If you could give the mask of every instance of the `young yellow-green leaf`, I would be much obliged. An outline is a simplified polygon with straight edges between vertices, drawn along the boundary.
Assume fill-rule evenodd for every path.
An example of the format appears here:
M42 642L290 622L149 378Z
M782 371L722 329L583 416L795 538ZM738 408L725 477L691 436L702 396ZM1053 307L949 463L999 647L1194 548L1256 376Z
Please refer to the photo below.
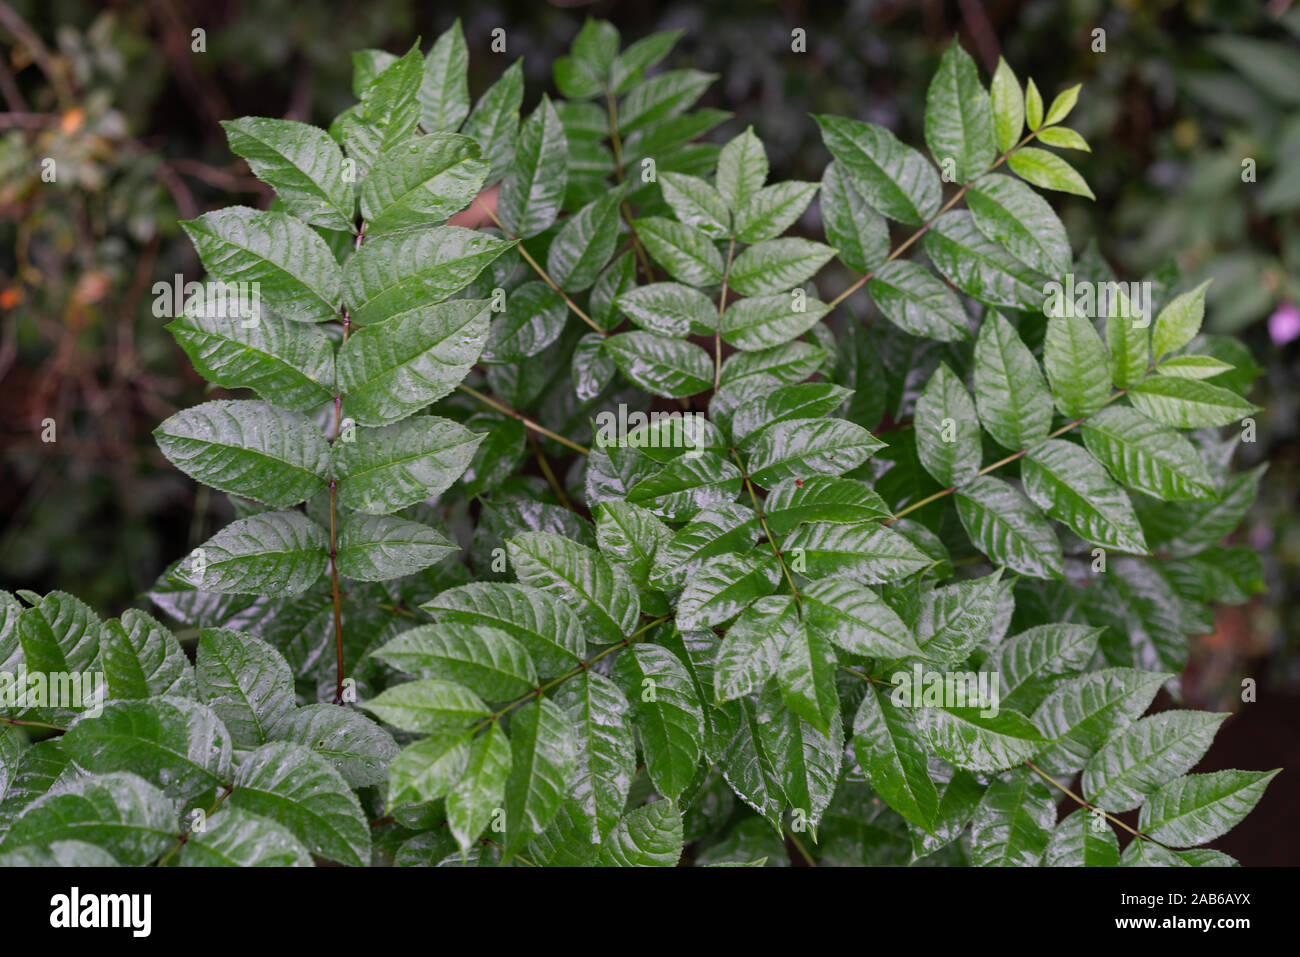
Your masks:
M850 182L869 204L886 216L907 225L920 226L934 216L942 203L942 184L932 165L918 152L902 143L893 133L882 127L847 118L825 115L815 115L825 143L832 156L842 167Z
M1157 315L1153 331L1153 356L1158 359L1176 351L1187 345L1200 331L1205 309L1205 292L1211 280L1206 280L1195 288L1171 300Z
M1082 792L1091 803L1111 813L1130 811L1142 805L1161 785L1188 772L1204 755L1227 714L1182 710L1172 710L1142 718L1110 739L1086 764L1082 780Z
M719 154L716 180L718 192L731 210L737 211L764 185L769 169L765 148L753 131L752 127L747 127L745 131L727 143Z
M61 739L62 748L80 767L94 775L127 767L157 786L169 797L181 802L195 800L229 780L232 747L230 734L212 709L195 701L172 697L161 697L146 701L117 701L108 703L98 715L82 715Z
M919 712L894 705L884 690L869 684L856 713L853 725L853 749L858 762L872 787L888 805L913 824L928 830L938 809L939 794L929 774L926 743L918 721Z
M342 154L337 144L322 130L309 124L289 120L244 117L231 121L221 121L232 151L244 158L255 175L275 188L278 197L287 210L310 224L333 230L354 231L355 202L351 184L344 180Z
M996 441L1009 450L1018 451L1032 447L1046 437L1051 427L1052 407L1047 387L1037 362L1009 322L998 313L989 311L981 327L975 347L974 392L980 419L985 428Z
M1212 378L1234 369L1234 365L1207 355L1179 355L1165 359L1156 365L1155 371L1160 374L1197 379Z
M259 211L238 205L207 213L182 225L212 277L230 283L256 283L262 303L286 319L304 322L319 322L337 318L343 273L324 239L302 221L284 213Z
M1043 301L1042 275L1018 259L1005 248L987 237L976 224L974 215L969 210L952 210L939 217L924 238L925 249L938 272L965 293L991 306L1033 311L1040 309Z
M1021 465L1022 482L1030 499L1052 517L1064 523L1084 540L1106 548L1141 554L1148 553L1142 530L1127 495L1110 478L1097 460L1083 447L1061 439L1050 439L1028 453Z
M153 433L161 451L176 467L205 485L278 507L294 505L324 489L328 480L329 447L319 429L307 417L255 400L217 400L180 411L163 422Z
M1015 173L1030 183L1041 188L1060 191L1095 199L1095 195L1080 174L1067 162L1055 154L1032 147L1023 147L1009 157L1008 164Z
M1079 150L1091 153L1091 148L1083 137L1076 131L1070 128L1057 126L1041 130L1035 139L1046 145L1062 148Z
M620 185L592 201L567 220L550 244L547 262L547 269L552 279L563 289L573 292L585 290L593 284L613 253L618 239L619 227L619 207L625 187Z
M202 591L229 594L280 596L300 594L316 582L328 566L328 540L326 532L299 511L277 511L258 514L234 521L185 558L175 573L179 580Z
M1081 418L1094 414L1104 406L1110 397L1111 378L1106 349L1091 321L1079 316L1049 317L1044 344L1044 365L1057 408L1068 417Z
M574 703L568 707L568 716L577 730L576 773L569 789L570 799L590 824L586 834L591 843L599 843L614 829L625 807L636 771L636 746L630 723L631 705L619 687L607 677L587 669L575 682Z
M997 67L992 77L990 93L997 150L1001 153L1008 152L1019 140L1025 124L1025 100L1017 76L1000 55Z
M633 227L652 258L669 272L673 278L692 286L707 286L721 282L725 266L722 256L706 233L694 227L662 217L649 217L634 221Z
M522 124L518 136L513 164L507 170L498 198L499 215L506 230L515 237L528 238L541 232L553 223L560 209L568 177L568 146L563 126L549 98L544 95L541 103Z
M734 214L734 232L739 240L750 243L771 239L780 235L802 215L819 187L815 182L786 181L765 187L752 194Z
M868 284L868 291L884 316L901 329L915 336L946 341L959 341L970 339L967 316L957 295L928 269L916 262L897 259L877 267Z
M669 398L679 398L698 394L710 388L713 381L713 361L703 349L695 343L642 331L615 334L605 339L602 346L622 373L633 383L651 393Z
M533 837L541 833L555 816L568 793L574 769L576 744L574 728L565 712L549 699L539 698L524 705L515 712L511 721L511 767L505 787L506 837L504 844L506 853L517 851Z
M193 697L195 692L193 669L174 635L148 614L135 609L127 609L120 618L104 622L100 637L100 646L106 682L110 699L141 700L163 695Z
M388 515L371 515L360 511L344 515L339 524L337 542L337 565L339 576L360 581L385 581L410 575L430 566L459 551L460 547L429 526Z
M343 397L342 413L363 425L385 425L401 420L454 390L481 355L486 339L490 305L487 300L458 300L412 308L388 323L364 327L341 346L337 359L338 384Z
M977 179L967 193L966 199L975 223L988 238L1003 245L1025 264L1047 275L1060 275L1070 268L1072 253L1064 226L1049 204L1025 184L1011 177L991 172Z
M979 470L982 454L979 423L974 404L964 385L945 363L941 362L917 401L914 418L918 456L925 469L944 486L957 486L972 478Z
M379 695L360 705L386 722L400 729L428 734L449 732L468 728L471 723L490 714L490 710L477 695L462 685L442 679L429 678L391 685Z
M1002 564L1029 577L1045 579L1060 578L1064 575L1062 549L1048 522L1028 499L1012 485L991 476L978 476L955 492L958 515L973 544L996 564Z
M1129 392L1130 400L1137 409L1156 421L1173 427L1190 429L1231 425L1261 410L1230 390L1201 380L1179 377L1158 375L1139 382Z
M985 172L996 156L992 106L989 95L982 86L974 61L954 38L945 51L927 92L925 111L925 139L932 155L941 167L950 162L954 168L954 182L963 183Z
M810 577L836 577L858 579L871 583L899 581L930 566L933 561L902 535L884 526L870 524L851 526L811 523L799 527L785 539L782 550L798 571Z
M488 701L505 701L521 697L537 686L537 675L527 651L518 640L495 628L452 623L438 625L423 625L404 631L372 653L375 657L406 673L423 678L437 678L461 684Z
M1031 77L1027 82L1025 96L1025 117L1028 128L1032 131L1039 129L1043 122L1043 104L1041 95L1034 81Z
M364 326L376 325L437 303L463 288L513 244L476 231L454 226L439 226L378 236L364 244L348 262L344 272L345 296L352 318Z
M437 40L424 59L422 77L418 93L420 108L420 124L427 133L456 130L469 112L468 69L468 52L459 17Z
M731 231L731 213L718 190L700 177L665 170L659 178L664 199L672 209L679 221L714 237L727 237Z
M554 594L574 608L587 627L592 638L603 644L618 642L635 630L639 615L639 598L635 587L621 568L612 565L597 551L551 532L526 532L506 541L509 563L521 582Z
M1049 126L1063 121L1069 114L1075 105L1081 88L1081 83L1069 88L1056 95L1047 111L1044 124Z
M368 236L403 228L441 223L470 204L482 186L488 173L479 145L468 137L450 133L433 133L418 138L407 144L399 144L379 157L362 186L360 197L361 213L366 222Z
M334 349L329 337L317 327L285 319L266 309L254 320L246 315L239 301L227 301L220 305L205 303L187 307L182 316L165 325L202 376L225 388L250 388L274 404L299 412L308 412L332 398L334 385Z
M784 293L789 295L791 290L807 281L834 257L836 251L831 247L805 239L793 237L767 240L753 244L735 258L730 275L730 285L736 291L748 297L771 293Z
M837 248L840 260L852 269L865 273L883 265L889 253L889 236L887 222L866 200L862 194L852 183L843 166L834 160L826 166L821 183L820 207L827 240Z
M1191 775L1175 779L1162 787L1151 796L1141 810L1138 826L1141 831L1160 843L1176 847L1189 847L1213 840L1237 825L1259 801L1270 782L1279 770L1257 772L1233 770Z
M1079 808L1069 814L1055 825L1042 859L1043 866L1052 867L1072 866L1077 867L1113 867L1119 864L1120 857L1117 838L1111 825L1103 819L1099 821L1095 812L1088 808Z
M482 158L489 164L488 182L498 182L508 169L514 157L519 125L519 112L523 97L522 58L514 62L479 98L462 127L462 133L479 143Z
M473 841L483 832L498 809L504 806L505 789L512 762L510 743L498 722L492 722L483 733L471 741L460 780L447 792L445 804L449 829L461 848L463 854L467 854Z
M347 865L362 866L369 860L370 846L369 828L356 797L343 779L323 757L302 746L285 742L273 742L247 755L240 763L228 804L271 819L286 828L316 855Z
M1103 409L1083 422L1082 437L1089 451L1103 463L1116 480L1129 487L1166 501L1181 501L1210 498L1214 493L1214 484L1203 461L1192 444L1177 432L1146 417L1132 408L1115 405Z
M682 338L693 332L700 333L711 331L718 325L717 304L703 293L689 286L672 282L657 282L631 288L617 297L614 304L638 326L650 332L669 337Z
M356 429L352 441L341 441L335 445L334 477L337 481L338 502L345 507L374 514L387 514L423 500L439 496L464 472L482 438L454 421L434 416L417 416L380 429Z
M283 655L269 644L254 636L226 629L202 629L198 643L195 671L198 695L225 724L235 745L240 748L253 748L275 739L274 728L295 706L293 675Z

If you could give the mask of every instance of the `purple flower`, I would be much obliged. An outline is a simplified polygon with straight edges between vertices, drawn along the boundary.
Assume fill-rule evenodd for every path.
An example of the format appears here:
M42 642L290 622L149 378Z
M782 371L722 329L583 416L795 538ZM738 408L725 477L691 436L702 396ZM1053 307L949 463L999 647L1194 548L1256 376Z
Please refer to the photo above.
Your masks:
M1269 318L1268 323L1269 334L1274 344L1280 346L1300 337L1300 308L1291 303L1287 302L1281 304Z

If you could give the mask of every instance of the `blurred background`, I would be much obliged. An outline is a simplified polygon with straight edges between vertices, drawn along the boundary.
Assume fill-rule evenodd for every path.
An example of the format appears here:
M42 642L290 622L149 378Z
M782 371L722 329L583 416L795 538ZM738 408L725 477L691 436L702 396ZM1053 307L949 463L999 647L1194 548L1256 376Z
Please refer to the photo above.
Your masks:
M286 117L325 125L351 102L351 51L370 46L401 53L420 35L425 48L459 14L469 45L473 97L518 56L524 57L527 111L552 85L549 69L588 15L613 20L628 42L660 28L685 30L669 62L719 74L702 102L735 114L711 136L721 142L752 124L769 148L773 178L819 179L827 158L809 113L834 112L887 125L919 146L925 91L942 50L956 34L989 76L1000 54L1049 96L1076 81L1085 86L1071 121L1095 151L1070 157L1097 193L1097 203L1052 196L1077 245L1092 235L1122 280L1174 268L1195 279L1211 277L1206 329L1241 336L1262 370L1252 399L1262 407L1256 443L1241 445L1239 466L1270 462L1258 503L1234 539L1264 553L1267 592L1218 615L1215 634L1196 637L1183 683L1188 706L1235 712L1199 769L1287 767L1253 816L1215 846L1251 865L1300 862L1300 834L1290 813L1300 802L1300 527L1296 505L1300 452L1300 10L1285 2L1122 0L925 0L921 2L757 0L709 3L371 0L360 5L318 0L0 1L0 588L74 591L107 616L135 603L167 563L204 540L228 519L225 503L166 464L149 434L161 419L201 400L205 386L153 313L154 282L199 278L199 264L176 222L233 202L264 206L271 196L228 151L218 120L247 115ZM500 26L507 31L507 54L490 53L490 33ZM1257 703L1240 702L1242 677L1259 682ZM790 52L793 28L807 31L807 53ZM55 182L41 177L53 158Z

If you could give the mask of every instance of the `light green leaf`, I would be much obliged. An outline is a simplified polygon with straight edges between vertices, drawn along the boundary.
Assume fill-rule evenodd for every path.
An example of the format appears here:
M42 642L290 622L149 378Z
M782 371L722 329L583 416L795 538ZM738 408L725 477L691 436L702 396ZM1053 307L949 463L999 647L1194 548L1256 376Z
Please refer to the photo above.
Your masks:
M1178 501L1209 498L1214 492L1212 479L1194 446L1181 435L1125 406L1111 406L1100 411L1083 423L1082 437L1089 451L1100 460L1117 480L1125 485L1166 501Z
M462 127L462 133L476 141L480 147L482 157L489 165L487 182L498 182L506 172L514 158L519 124L519 111L522 104L524 84L522 70L522 58L514 62L479 98Z
M1001 709L994 715L975 707L924 707L919 710L921 729L933 753L959 768L983 772L1002 771L1024 762L1043 748L1047 741L1029 718L1015 711ZM923 689L910 689L912 696L920 696Z
M1053 276L1062 274L1071 267L1072 254L1065 228L1049 204L1031 189L1012 177L991 173L977 179L965 196L975 223L988 238L1006 247L1017 258L1035 270Z
M1212 280L1207 279L1195 288L1171 300L1157 315L1153 331L1153 354L1157 359L1182 348L1194 339L1200 330L1205 308L1205 292Z
M1027 127L1031 130L1037 130L1042 126L1043 118L1043 105L1041 95L1034 81L1031 77L1027 82L1025 96L1025 110Z
M487 826L498 809L504 806L506 784L512 763L510 743L498 722L492 722L483 733L471 741L462 778L447 792L445 804L449 828L464 854L468 854L472 844Z
M1096 653L1101 629L1084 625L1060 623L1034 626L1000 643L987 663L988 671L1000 674L1002 704L1026 712L1039 703L1045 692L1062 676L1083 670Z
M421 125L426 132L453 131L459 127L469 110L469 97L467 77L468 65L468 53L459 17L437 40L424 59L422 78L418 93L421 115Z
M430 678L392 685L379 695L360 705L386 722L401 729L429 734L441 734L468 727L471 722L489 716L490 710L476 694L459 684L441 679Z
M1156 366L1155 371L1161 374L1197 379L1212 378L1234 369L1234 365L1206 355L1181 355L1165 359Z
M1081 84L1077 84L1057 94L1047 111L1044 124L1049 126L1063 121L1070 113L1077 101Z
M679 221L714 237L727 237L731 232L731 213L725 201L716 188L700 177L668 171L658 176L664 199L669 205Z
M1067 162L1055 154L1037 148L1025 146L1010 155L1008 164L1012 171L1030 183L1041 188L1055 190L1095 199L1095 196L1081 175Z
M997 151L1004 153L1011 149L1019 140L1023 131L1025 118L1025 101L1016 75L1000 55L998 64L991 81L991 99Z
M1035 138L1043 144L1060 148L1073 149L1091 152L1091 148L1083 137L1075 130L1064 127L1057 126L1041 130Z
M1177 428L1190 428L1217 427L1231 425L1262 410L1231 390L1196 379L1159 375L1144 380L1133 386L1129 393L1130 400L1138 410L1158 422Z
M724 146L719 154L717 174L717 189L732 211L739 210L763 185L768 175L769 165L764 146L755 134L751 126Z
M1082 769L1089 758L1115 733L1124 729L1148 707L1159 688L1171 676L1164 673L1143 671L1130 668L1109 668L1068 679L1052 691L1034 713L1034 723L1056 743L1035 762L1047 772L1072 773Z
M618 126L623 135L651 126L680 114L696 102L705 89L716 79L716 75L689 69L667 71L632 87L618 109Z
M1049 317L1044 344L1044 364L1057 408L1065 415L1075 419L1089 416L1101 409L1110 398L1111 379L1106 350L1092 322L1085 318L1076 316Z
M407 804L423 804L445 796L460 782L467 769L471 745L464 729L444 728L405 747L393 758L389 769L388 792L388 805L390 809Z

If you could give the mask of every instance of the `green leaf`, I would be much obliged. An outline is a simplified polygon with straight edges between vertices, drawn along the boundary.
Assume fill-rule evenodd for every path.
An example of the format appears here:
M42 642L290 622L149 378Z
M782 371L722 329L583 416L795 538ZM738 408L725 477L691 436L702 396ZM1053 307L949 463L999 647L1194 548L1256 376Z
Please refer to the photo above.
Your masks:
M1080 446L1060 439L1049 439L1028 453L1022 462L1021 473L1026 493L1032 501L1088 542L1120 551L1147 554L1147 548L1141 528L1127 496L1109 477L1096 459Z
M522 583L553 593L574 608L594 639L602 644L618 642L634 631L639 615L639 599L636 589L621 568L612 565L602 555L590 548L549 532L526 532L509 540L507 546L509 561Z
M929 746L934 754L959 768L983 772L1002 771L1028 760L1046 744L1046 740L1031 720L1018 712L1003 709L994 714L976 707L925 707L920 709L920 724ZM895 689L893 700L906 706L906 690L915 699L921 696L923 689L917 688Z
M1070 418L1081 418L1094 414L1106 404L1110 397L1111 379L1106 350L1093 324L1086 318L1075 316L1049 317L1044 344L1044 363L1057 409Z
M468 854L472 844L490 822L497 809L504 807L506 785L512 763L510 743L498 722L492 722L485 732L471 741L463 775L447 794L445 803L449 829L460 847L463 854Z
M625 135L634 131L654 125L688 110L717 76L691 69L666 71L635 86L627 95L618 109L618 125L620 133Z
M153 433L161 451L176 467L203 484L277 507L296 505L327 487L329 447L319 429L305 416L255 400L217 400L178 412L164 421Z
M1206 355L1183 355L1170 357L1158 363L1155 370L1162 374L1197 379L1212 378L1234 369L1234 365Z
M285 319L304 322L319 322L337 318L343 271L324 240L302 221L281 212L263 212L238 205L211 212L181 224L212 277L230 283L255 283L262 302Z
M257 747L274 739L273 729L295 706L293 674L282 654L264 641L251 635L224 629L202 629L197 647L195 672L199 698L208 705L228 728L235 746L244 749Z
M440 734L464 728L477 719L486 718L491 711L477 695L463 686L448 680L430 678L392 685L362 706L389 724L405 730L431 734Z
M557 86L565 97L578 100L591 98L604 90L612 62L618 51L619 33L611 23L588 18L571 44L572 55L558 58L554 65L554 78Z
M605 339L602 346L622 373L634 384L656 395L673 398L695 395L712 387L714 364L708 353L695 343L642 331L615 334Z
M863 273L871 272L884 264L890 250L888 227L884 217L877 212L853 184L841 163L834 160L826 166L821 183L821 213L827 240L838 249L839 259L850 268Z
M1153 331L1153 354L1157 359L1181 349L1193 340L1200 330L1205 308L1205 292L1211 281L1207 279L1195 288L1171 300L1157 315Z
M1013 451L1027 450L1046 438L1051 426L1051 402L1047 387L1037 363L1010 323L996 312L989 312L981 327L975 349L974 386L979 417L985 428L999 444Z
M316 327L288 320L264 309L255 322L243 308L243 300L231 299L216 303L205 302L185 309L184 315L165 325L201 375L224 388L251 388L276 405L299 412L311 411L332 397L334 385L334 349L328 337Z
M810 628L796 617L789 628L776 665L776 677L783 699L790 710L808 722L824 735L830 733L832 720L840 715L835 680L837 661L835 651L828 639L819 631Z
M1053 867L1069 866L1080 867L1112 867L1118 865L1120 859L1118 843L1111 825L1088 808L1080 808L1069 814L1056 824L1044 853L1042 862L1044 866Z
M730 286L745 297L774 293L787 293L808 280L835 256L836 250L823 244L800 238L769 239L752 244L734 259L730 276Z
M990 93L997 150L1002 154L1008 151L1020 140L1025 120L1025 100L1016 75L1000 55L998 65L992 77Z
M755 402L745 401L735 410L729 427L733 437L745 451L766 428L777 423L797 419L815 419L832 415L852 394L851 390L827 382L809 382L776 387L769 391L763 390Z
M776 672L784 649L804 627L799 618L798 609L790 595L760 597L742 611L739 617L726 632L716 654L713 676L713 690L718 702L724 702L758 692Z
M814 475L839 475L858 467L876 450L885 445L862 427L839 418L796 418L776 422L762 429L748 443L748 470L752 481L765 489L784 479Z
M907 626L893 609L873 591L865 586L841 577L810 581L801 590L804 618L809 630L823 635L836 645L852 654L868 657L894 659L924 655Z
M553 223L560 209L567 181L568 147L564 129L549 98L544 94L541 103L521 125L513 163L507 170L498 198L499 215L505 228L515 237L526 238L537 235Z
M927 592L923 597L920 616L916 626L916 640L924 656L936 661L954 663L964 660L982 642L995 640L1000 633L995 624L1003 608L1010 605L1011 582L1002 580L1000 570L982 578L958 582Z
M683 827L681 814L672 801L658 801L632 810L618 822L601 849L598 866L674 867L678 863L683 851Z
M675 279L692 286L706 286L721 282L725 268L723 258L706 233L692 226L661 217L649 217L633 221L633 228L651 257Z
M665 336L681 338L693 332L712 331L718 324L716 304L701 292L689 286L672 282L658 282L632 288L618 296L614 304L636 324L649 332Z
M342 152L326 132L312 125L290 120L245 117L221 122L232 151L244 158L255 175L275 188L278 197L285 209L312 225L349 232L354 232L355 203L351 184L344 179Z
M584 334L575 347L572 358L571 375L575 394L581 404L589 402L602 392L612 380L616 372L616 367L611 358L602 349L603 336L595 332Z
M144 866L160 856L174 844L179 827L173 803L165 794L137 775L123 772L71 778L60 790L38 797L12 825L0 846L0 850L8 851L28 845L46 848L59 841L83 841L111 854L116 860L128 866Z
M307 847L286 828L272 819L248 812L236 807L221 810L206 821L203 829L191 831L177 858L177 867L258 867L263 866L286 867L312 867L314 863Z
M444 222L471 203L486 179L488 168L477 143L468 137L449 133L431 133L406 144L401 144L379 157L360 190L360 206L369 236L398 229Z
M229 779L232 748L231 737L217 715L207 706L183 698L165 697L151 700L109 702L98 715L82 715L62 737L62 747L73 761L93 775L126 767L162 789L168 797L181 802L193 800L214 789Z
M505 174L514 158L519 124L519 111L522 104L524 86L522 70L522 59L516 61L479 97L462 128L462 133L476 141L480 147L482 157L489 165L487 182L497 182Z
M1032 78L1027 81L1025 96L1025 110L1027 127L1031 130L1038 130L1043 124L1043 105L1041 95Z
M724 146L719 154L717 174L717 189L731 210L739 210L763 185L768 175L769 167L765 149L761 141L754 133L751 126Z
M810 829L815 840L817 827L833 797L839 777L845 748L844 731L837 701L833 707L825 731L782 705L782 696L770 687L758 698L757 709L758 744L771 759L787 803L793 809L795 826ZM785 705L790 703L789 695L784 695Z
M416 131L420 118L420 106L418 98L422 84L424 61L416 44L407 53L384 68L360 93L361 103L342 114L329 131L340 138L349 157L355 160L363 175L379 156L395 145L409 140Z
M279 511L258 514L233 522L189 555L175 573L177 579L202 591L223 594L269 595L279 596L300 594L316 582L326 570L328 563L326 532L301 513L294 511Z
M524 705L515 712L511 722L512 763L505 787L506 829L505 852L514 853L533 837L541 833L555 816L568 792L574 768L576 743L573 727L564 711L548 699L540 698Z
M399 750L391 735L377 724L358 712L330 704L310 704L292 710L282 717L270 731L275 739L288 741L305 746L325 758L353 788L379 784L387 779L390 764Z
M925 250L939 273L965 293L993 307L1035 311L1041 308L1043 300L1042 275L1023 263L1001 245L990 240L978 226L972 213L966 210L952 210L939 217L924 238Z
M664 199L669 205L680 222L693 227L713 237L727 237L731 232L732 217L726 202L716 188L703 179L685 174L666 171L660 175L659 180Z
M1206 753L1219 727L1228 715L1195 711L1173 710L1149 716L1136 721L1107 741L1101 749L1088 760L1082 778L1083 792L1091 803L1111 813L1122 813L1139 807L1163 784L1188 772Z
M1126 727L1148 707L1160 686L1171 675L1128 668L1109 668L1068 679L1051 692L1034 713L1034 723L1055 742L1036 762L1048 772L1071 773L1080 770L1110 736Z
M1081 150L1087 152L1091 152L1091 148L1083 137L1076 130L1058 126L1042 130L1036 137L1038 141L1046 145L1062 148Z
M666 56L683 32L682 30L655 32L632 43L615 58L611 67L611 86L616 95L623 95L638 81L644 70L656 64Z
M1040 703L1044 693L1064 675L1083 670L1096 653L1101 629L1084 625L1060 623L1034 626L1000 643L987 664L988 669L1001 675L1002 703L1025 712Z
M547 262L547 270L554 282L564 289L573 292L585 290L593 284L614 252L619 233L620 214L619 210L624 190L620 185L589 203L567 220L550 244Z
M368 861L370 850L369 829L359 803L345 781L323 757L302 746L285 742L274 742L257 749L241 761L228 804L270 819L285 827L307 846L312 853L345 865L361 866Z
M1213 494L1213 482L1203 462L1190 442L1174 431L1125 406L1113 406L1101 410L1083 423L1082 436L1089 451L1100 460L1117 480L1125 485L1166 501L1178 501L1207 498Z
M878 583L903 579L930 566L932 561L901 534L879 525L861 525L853 526L813 523L800 526L784 539L782 554L795 555L786 562L793 563L797 570L811 578L824 577L859 578L868 583Z
M378 516L361 513L352 513L344 515L339 526L337 541L337 572L345 578L362 581L385 581L410 575L430 566L459 551L459 547L437 531L425 525L390 516Z
M1201 380L1159 375L1141 381L1133 386L1129 393L1130 400L1138 410L1158 422L1177 428L1199 428L1231 425L1261 410L1232 391Z
M1064 568L1061 547L1048 523L1023 493L1004 481L988 476L978 476L955 493L958 515L973 544L996 564L1003 564L1029 577L1047 579L1064 577Z
M450 623L437 625L423 625L402 632L373 653L375 657L397 669L422 678L438 678L464 686L487 701L504 701L522 697L537 686L537 674L524 646L505 632L489 627Z
M872 787L888 805L913 824L928 830L938 809L939 795L929 774L925 742L915 711L896 707L886 693L869 684L857 710L853 725L853 747L858 763Z
M654 566L655 557L660 545L672 536L666 525L646 509L624 501L612 500L601 503L597 511L596 537L599 548L611 561L621 565L633 581L640 585L645 585Z
M449 420L433 416L418 416L383 428L357 430L353 440L338 442L335 447L335 472L338 502L343 506L375 514L390 513L423 500L439 496L466 470L482 437Z
M800 289L797 306L789 292L743 299L731 305L721 316L719 328L724 339L739 349L756 350L779 345L804 334L829 311L829 307L818 300L805 300Z
M1075 86L1068 88L1057 95L1053 100L1047 112L1044 124L1049 126L1062 121L1067 117L1077 101L1078 95L1081 85L1077 83Z
M769 594L776 588L780 578L779 568L774 558L764 555L742 555L733 553L708 558L688 580L677 603L676 620L679 627L685 629L702 628L720 624L735 616L754 600Z
M518 639L530 653L541 677L552 677L568 670L586 655L586 645L583 629L576 614L563 597L526 585L497 582L474 582L445 590L420 607L443 622L461 623L496 628Z
M821 130L823 140L835 161L840 164L854 187L868 203L887 217L912 226L921 226L938 212L942 200L942 185L934 169L920 153L905 145L890 131L882 127L847 118L828 115L813 115Z
M675 590L684 587L693 576L699 573L703 562L712 556L748 550L758 536L757 517L751 509L733 502L715 503L693 515L689 523L675 533L672 538L658 549L654 569L651 573L651 583L665 590Z
M967 192L966 199L975 223L988 238L1004 246L1023 263L1040 272L1050 275L1059 275L1071 268L1072 254L1065 228L1049 204L1023 183L1006 175L990 173L977 180Z
M963 484L978 472L982 458L980 430L974 404L964 385L945 363L940 363L917 402L914 417L917 451L921 462L929 473L943 486L955 486Z
M439 226L377 236L364 244L348 262L344 272L345 296L352 310L351 318L366 327L417 314L463 288L513 244L476 231L454 226Z
M67 593L54 591L41 598L20 592L34 606L22 610L19 616L16 631L21 650L20 664L29 672L42 672L47 674L95 671L99 662L99 646L102 625L100 620L87 605Z
M739 700L740 720L720 763L724 778L733 791L748 805L761 815L777 832L782 833L782 815L785 805L785 796L773 762L759 742L759 717L753 702L748 698Z
M1160 843L1177 847L1189 847L1213 840L1237 825L1259 801L1270 781L1279 773L1281 769L1259 772L1231 770L1184 776L1168 783L1153 794L1141 810L1138 826L1141 831Z
M407 804L424 804L444 797L460 782L467 769L471 747L469 738L463 729L444 728L403 748L393 759L389 769L388 792L388 805L391 810Z
M879 266L868 283L868 291L884 316L901 329L915 336L944 341L962 341L970 338L967 315L958 298L947 285L919 263L898 259Z
M1056 155L1040 149L1026 146L1019 149L1008 158L1008 164L1012 171L1030 183L1041 188L1055 190L1095 199L1096 197L1080 174L1064 160Z
M115 699L140 700L165 695L193 697L195 693L193 669L174 635L146 613L128 608L119 618L104 622L100 637L103 666L109 697Z
M588 836L592 843L599 843L615 828L625 807L636 771L636 747L629 720L631 705L617 685L605 676L586 670L577 681L573 704L568 707L568 716L577 731L576 772L568 790L571 799L589 823Z
M780 235L800 217L811 201L818 188L818 183L795 181L787 181L765 187L752 194L736 212L734 219L734 233L741 241L749 243L772 239Z
M421 127L428 133L459 128L469 110L469 96L467 79L468 53L459 17L436 41L424 60L422 78L418 94Z
M1038 866L1050 841L1056 814L1055 802L1047 784L1030 770L1022 768L995 778L986 790L972 819L971 839L972 861L977 866Z
M955 181L963 183L984 172L996 156L992 107L989 96L981 84L975 63L955 39L944 52L937 71L928 88L925 111L925 139L932 155L942 167L949 159L955 164Z
M704 740L704 718L690 674L680 660L668 649L658 645L636 644L619 653L613 669L613 677L627 695L631 703L633 716L643 747L648 774L658 793L674 800L683 792L694 776Z

